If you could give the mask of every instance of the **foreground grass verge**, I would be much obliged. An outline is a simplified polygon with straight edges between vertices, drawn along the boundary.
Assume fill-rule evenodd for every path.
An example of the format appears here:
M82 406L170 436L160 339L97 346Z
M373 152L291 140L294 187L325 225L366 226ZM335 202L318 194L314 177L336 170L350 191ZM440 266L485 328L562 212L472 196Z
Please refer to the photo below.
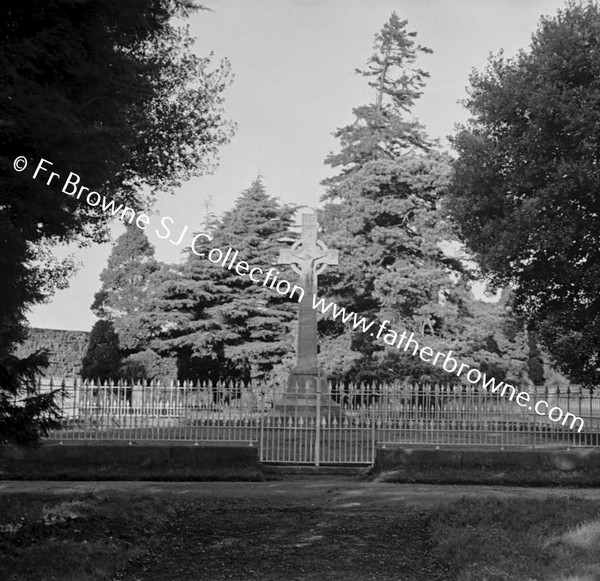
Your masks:
M474 469L464 468L436 468L432 467L420 468L409 467L385 472L370 474L370 478L377 482L400 483L440 484L445 485L453 484L476 485L546 487L589 488L600 488L600 473L588 473L581 471L564 472L532 469L527 471L519 470L498 470L478 468Z
M433 519L432 538L435 548L432 555L450 565L451 578L463 581L509 580L520 581L592 581L600 578L600 504L571 497L566 499L550 499L533 501L529 499L499 500L463 499L439 510Z
M588 581L600 574L600 503L575 497L540 499L470 499L418 509L400 504L360 506L335 496L335 491L325 491L318 502L269 497L230 500L224 496L197 499L174 496L148 496L126 493L76 495L67 499L51 495L0 495L0 580L15 581L185 580L257 579L266 580L343 580L464 581Z
M112 579L116 570L143 551L145 539L158 535L172 513L167 503L148 497L109 498L93 494L87 494L68 501L56 497L44 495L0 497L0 580L50 580L79 581Z

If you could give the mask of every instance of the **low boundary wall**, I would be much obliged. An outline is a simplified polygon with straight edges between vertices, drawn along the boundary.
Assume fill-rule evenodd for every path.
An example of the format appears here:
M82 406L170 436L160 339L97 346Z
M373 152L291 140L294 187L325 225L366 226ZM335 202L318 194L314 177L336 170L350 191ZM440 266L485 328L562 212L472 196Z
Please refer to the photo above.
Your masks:
M36 448L0 448L0 480L144 480L167 481L259 481L265 480L265 467L259 463L258 447L229 445L143 444L129 445L123 442L79 443L63 444L47 442ZM375 462L369 474L370 479L383 482L458 484L487 484L537 486L585 486L600 487L600 450L596 449L530 449L510 450L389 447L377 449ZM321 473L319 469L308 467L317 476Z
M379 481L436 483L451 484L501 484L538 486L589 486L600 487L600 450L579 448L566 450L544 449L495 450L485 449L446 449L391 447L377 448L375 463L369 475Z
M221 481L259 481L264 479L256 448L247 446L212 446L135 444L103 442L99 444L72 444L44 443L37 448L0 448L0 480L157 480L200 481L204 480Z

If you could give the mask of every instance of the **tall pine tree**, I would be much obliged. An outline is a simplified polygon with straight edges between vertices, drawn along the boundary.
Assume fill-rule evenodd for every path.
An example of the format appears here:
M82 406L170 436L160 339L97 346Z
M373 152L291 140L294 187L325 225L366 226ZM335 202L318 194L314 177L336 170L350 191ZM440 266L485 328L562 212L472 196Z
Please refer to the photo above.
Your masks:
M368 84L375 92L374 102L354 109L355 122L338 130L333 134L341 140L341 152L327 156L326 163L334 167L342 166L342 174L325 181L331 188L324 198L331 199L337 195L335 184L341 184L347 176L369 161L379 159L393 159L412 149L427 150L432 146L420 124L408 114L417 99L421 96L428 73L415 66L419 53L432 53L431 49L415 44L416 33L406 31L407 21L402 21L394 11L375 38L374 52L369 59L365 70L355 69L357 73L369 79Z
M326 163L340 170L338 174L324 181L328 189L322 199L326 202L321 217L326 241L342 253L341 265L322 274L320 294L329 296L347 309L379 321L388 320L395 329L415 332L418 340L440 350L450 349L467 360L485 341L468 344L465 340L466 331L473 328L481 314L469 293L469 277L460 261L443 250L454 237L444 216L441 202L448 186L451 172L450 161L426 135L422 127L409 113L422 92L427 73L416 66L417 56L432 51L417 44L414 32L407 32L407 24L394 13L375 37L374 51L365 70L357 70L374 90L374 102L354 109L355 122L335 132L341 143L341 152L328 156ZM390 380L406 378L448 381L448 376L442 371L361 331L353 331L339 322L326 319L320 322L322 349L329 354L323 363L331 377L344 380Z

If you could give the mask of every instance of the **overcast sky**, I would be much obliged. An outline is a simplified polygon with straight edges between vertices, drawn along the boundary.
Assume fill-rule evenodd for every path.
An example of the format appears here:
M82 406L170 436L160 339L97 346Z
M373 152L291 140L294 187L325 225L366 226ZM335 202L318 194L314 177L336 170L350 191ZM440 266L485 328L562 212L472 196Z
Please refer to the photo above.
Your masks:
M371 53L373 37L394 10L418 35L418 41L435 52L422 56L418 64L432 75L414 112L430 133L445 145L456 124L466 120L466 110L457 102L464 98L470 70L484 68L488 55L503 49L509 57L528 45L541 15L554 14L565 2L556 0L203 0L203 4L213 10L193 15L190 26L198 54L214 53L216 59L229 58L236 79L226 93L226 115L238 123L238 130L231 143L222 149L220 166L213 175L192 180L173 196L158 199L157 215L171 217L177 226L199 229L207 199L212 198L215 213L231 208L234 200L260 174L269 193L285 201L316 207L323 189L318 183L330 173L323 161L327 153L338 150L332 131L352 121L352 109L373 99L364 79L352 72L363 65ZM57 293L50 303L36 307L29 317L31 326L89 331L95 320L89 307L100 284L99 277L112 247L108 244L75 252L81 266L68 289ZM182 249L154 236L147 230L160 261L178 262ZM122 232L120 224L112 228L116 237Z

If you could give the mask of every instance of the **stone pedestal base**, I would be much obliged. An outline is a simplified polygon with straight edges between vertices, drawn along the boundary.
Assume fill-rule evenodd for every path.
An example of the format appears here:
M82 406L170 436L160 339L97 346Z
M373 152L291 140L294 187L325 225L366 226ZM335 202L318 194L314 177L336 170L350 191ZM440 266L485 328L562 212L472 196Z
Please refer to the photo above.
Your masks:
M274 406L267 414L272 417L291 417L316 418L317 416L321 418L340 418L344 416L340 405L333 401L327 394L321 395L321 401L317 403L317 394L302 394L286 393Z
M286 392L280 400L276 402L269 414L276 417L292 417L296 415L304 417L316 417L318 408L320 417L342 417L341 407L331 399L327 391L326 379L317 372L311 373L294 370L290 373ZM318 402L317 391L320 395L320 402Z
M325 377L321 375L318 369L302 370L295 368L289 374L287 382L287 391L297 393L310 393L315 394L319 390L322 394L326 387L326 381Z

